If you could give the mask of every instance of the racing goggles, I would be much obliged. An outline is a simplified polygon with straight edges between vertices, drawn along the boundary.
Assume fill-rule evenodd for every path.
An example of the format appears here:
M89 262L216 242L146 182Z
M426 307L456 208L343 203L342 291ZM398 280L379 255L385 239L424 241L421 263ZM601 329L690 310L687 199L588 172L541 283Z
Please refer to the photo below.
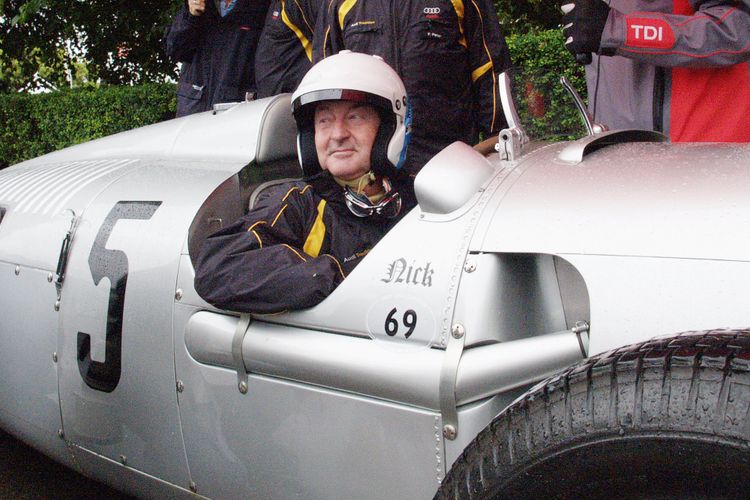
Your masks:
M364 193L359 193L351 187L346 186L344 193L346 204L350 211L355 215L359 217L368 217L373 215L388 218L394 218L400 213L402 205L401 195L392 189L391 183L385 178L382 179L383 185L386 194L382 199L376 203L372 203Z

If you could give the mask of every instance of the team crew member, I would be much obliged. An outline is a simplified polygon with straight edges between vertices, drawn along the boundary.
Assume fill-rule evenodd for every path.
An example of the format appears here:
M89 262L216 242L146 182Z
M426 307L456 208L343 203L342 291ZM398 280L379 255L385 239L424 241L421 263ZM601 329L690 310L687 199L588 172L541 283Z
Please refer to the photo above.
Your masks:
M614 128L642 128L663 131L674 141L709 142L750 142L750 0L613 0L608 3L598 0L575 0L563 6L566 42L566 47L584 61L594 52L593 63L586 67L589 101L595 120Z
M166 52L169 57L183 63L177 90L177 117L211 109L215 103L241 101L254 94L256 90L253 72L255 52L269 0L187 0L169 28L166 39Z
M266 197L259 206L230 226L210 236L204 244L197 260L195 290L208 302L221 308L244 312L267 313L311 307L327 297L398 219L402 207L400 194L392 188L391 177L396 177L408 142L408 117L405 104L405 89L397 74L382 60L368 55L347 52L327 59L310 70L292 97L294 115L298 125L298 152L308 185L294 186L277 196Z
M312 43L319 6L323 0L273 0L269 8L255 58L255 74L257 86L257 94L259 98L290 92L297 88L302 78L312 65Z
M314 39L314 60L319 60L344 49L378 55L384 58L402 77L412 105L414 127L405 168L413 175L435 154L451 143L458 140L471 144L477 141L479 132L486 134L496 133L506 126L498 95L497 75L510 66L510 58L492 2L487 0L404 0L396 2L389 0L327 0L327 7L320 12Z

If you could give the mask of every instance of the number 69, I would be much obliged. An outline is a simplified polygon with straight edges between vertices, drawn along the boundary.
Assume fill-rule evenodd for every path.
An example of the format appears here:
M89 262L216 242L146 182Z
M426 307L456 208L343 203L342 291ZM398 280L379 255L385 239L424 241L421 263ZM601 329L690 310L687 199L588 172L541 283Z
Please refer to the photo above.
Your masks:
M392 337L398 335L400 326L398 321L395 317L397 313L397 308L394 307L389 313L386 318L384 328L387 335ZM408 339L415 330L417 323L417 315L415 311L411 309L405 311L402 317L402 323L407 329L404 337Z

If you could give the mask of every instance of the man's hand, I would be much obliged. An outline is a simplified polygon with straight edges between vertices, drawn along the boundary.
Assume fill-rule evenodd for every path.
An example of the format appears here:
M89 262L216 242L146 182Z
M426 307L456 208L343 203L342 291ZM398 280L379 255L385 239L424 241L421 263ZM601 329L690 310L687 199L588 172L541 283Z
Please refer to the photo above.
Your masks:
M564 14L563 19L563 34L565 38L565 46L574 56L579 63L587 64L591 62L591 53L599 53L602 34L610 9L603 0L572 0L576 3L565 3L561 8Z
M188 6L190 14L194 16L198 16L202 15L205 11L205 0L188 0Z

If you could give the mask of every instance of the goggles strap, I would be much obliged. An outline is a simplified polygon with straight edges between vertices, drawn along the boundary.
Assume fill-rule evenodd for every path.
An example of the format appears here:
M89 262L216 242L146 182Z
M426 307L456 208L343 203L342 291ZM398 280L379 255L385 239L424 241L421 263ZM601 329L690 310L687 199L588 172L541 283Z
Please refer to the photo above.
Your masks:
M377 202L372 200L373 197L368 197L363 193L357 193L353 187L348 186L344 187L344 193L347 207L358 217L380 216L388 218L396 217L400 212L402 203L400 194L392 189L392 185L386 177L381 178L382 186L381 195L377 197Z

